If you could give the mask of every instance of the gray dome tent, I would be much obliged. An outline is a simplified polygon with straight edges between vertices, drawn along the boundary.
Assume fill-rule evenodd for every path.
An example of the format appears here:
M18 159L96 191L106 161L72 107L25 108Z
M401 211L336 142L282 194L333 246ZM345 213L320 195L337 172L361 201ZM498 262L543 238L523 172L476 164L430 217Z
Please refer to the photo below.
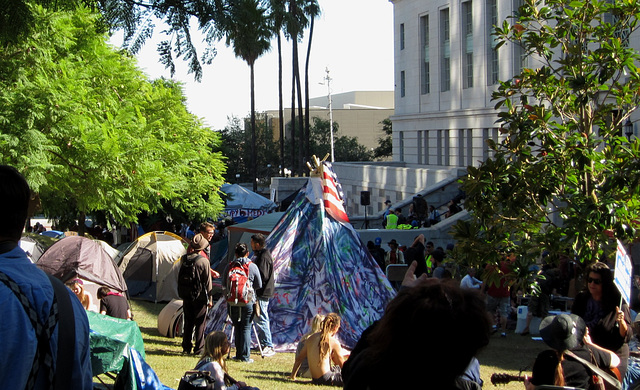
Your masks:
M77 278L82 280L86 291L92 295L93 301L97 303L96 292L99 287L103 286L127 294L127 285L122 274L111 257L102 247L99 243L91 239L79 236L69 236L60 240L47 249L36 263L40 269L64 282Z

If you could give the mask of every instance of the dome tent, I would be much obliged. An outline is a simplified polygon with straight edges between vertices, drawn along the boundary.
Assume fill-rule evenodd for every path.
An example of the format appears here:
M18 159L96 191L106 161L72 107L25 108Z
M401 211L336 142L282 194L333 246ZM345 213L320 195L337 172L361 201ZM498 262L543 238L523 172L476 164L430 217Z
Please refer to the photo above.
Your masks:
M129 288L129 294L130 298L143 299L156 302L166 302L178 298L177 285L178 260L186 253L187 242L174 233L163 231L145 233L141 236L116 258L116 262L121 270Z

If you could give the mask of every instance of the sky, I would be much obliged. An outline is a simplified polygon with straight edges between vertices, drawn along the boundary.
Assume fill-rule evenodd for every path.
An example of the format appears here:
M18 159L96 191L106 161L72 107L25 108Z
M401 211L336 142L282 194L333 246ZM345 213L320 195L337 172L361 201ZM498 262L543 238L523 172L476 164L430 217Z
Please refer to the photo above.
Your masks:
M331 80L332 94L354 91L392 91L394 86L393 73L393 5L387 0L319 0L322 14L315 21L309 69L309 79L310 97L327 96L326 73L328 67ZM243 60L235 58L232 49L225 46L224 42L219 42L216 47L218 53L211 65L204 66L202 82L195 82L192 74L188 74L186 64L179 59L173 79L183 81L189 111L205 120L205 124L217 130L223 129L231 116L243 117L250 115L250 68ZM278 110L278 64L277 45L274 38L271 51L258 59L255 64L255 81L256 111ZM140 68L152 79L163 76L170 79L170 72L159 62L155 42L149 41L137 56ZM283 39L283 99L285 107L290 107L291 93L291 44ZM307 49L307 37L299 45L301 75L304 79L304 65ZM110 43L118 46L123 42L116 34ZM156 28L155 40L162 28Z

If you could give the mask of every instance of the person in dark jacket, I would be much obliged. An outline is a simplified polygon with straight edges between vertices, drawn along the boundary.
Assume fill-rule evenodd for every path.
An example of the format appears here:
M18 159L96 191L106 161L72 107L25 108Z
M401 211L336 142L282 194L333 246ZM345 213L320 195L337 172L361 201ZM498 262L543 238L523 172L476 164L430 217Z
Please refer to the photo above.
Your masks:
M205 342L204 333L206 321L207 308L211 308L213 304L211 294L212 287L210 266L208 260L199 253L209 246L209 242L207 238L200 233L195 235L188 248L186 257L180 261L185 261L194 262L197 276L200 282L194 284L201 287L201 292L194 294L196 298L192 299L187 296L183 297L184 328L182 346L184 354L190 354L193 347L193 352L196 356L202 354ZM195 344L191 343L195 337Z
M589 265L586 270L587 280L587 289L577 295L572 306L572 313L582 317L588 327L591 338L596 345L615 352L621 360L619 367L621 376L625 377L629 354L628 343L632 337L631 318L629 307L624 301L620 307L621 296L614 284L612 271L606 263L596 262Z
M251 236L251 246L254 255L253 262L258 267L262 281L262 287L256 291L258 310L257 314L254 318L254 322L262 349L262 355L267 357L275 355L270 329L270 323L268 311L269 301L274 292L273 261L270 253L265 247L265 238L263 234L258 233Z
M543 319L540 325L540 334L545 343L552 349L541 352L536 358L533 368L533 376L525 378L525 390L534 390L538 386L546 385L553 386L564 386L588 389L592 373L590 368L578 360L575 356L589 362L602 369L612 369L618 366L620 361L615 353L593 344L586 330L586 325L580 317L574 314L563 314L555 316L548 316Z

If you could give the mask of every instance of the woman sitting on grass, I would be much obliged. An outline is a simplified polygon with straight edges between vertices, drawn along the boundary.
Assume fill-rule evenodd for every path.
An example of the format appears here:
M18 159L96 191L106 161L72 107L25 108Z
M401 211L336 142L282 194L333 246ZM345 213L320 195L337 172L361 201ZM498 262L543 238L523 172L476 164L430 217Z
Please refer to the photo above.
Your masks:
M211 373L211 377L215 380L214 390L260 390L257 388L247 386L245 382L236 381L227 374L226 364L224 358L229 352L230 348L230 344L225 333L217 331L211 333L206 337L204 351L202 356L194 370L207 371Z
M304 346L307 339L312 335L320 331L322 323L325 317L324 315L318 314L312 320L311 328L309 332L302 336L297 345L296 353L295 357L297 358ZM302 363L299 369L300 375L298 376L305 378L312 378L311 374L309 370L308 360L305 358Z

